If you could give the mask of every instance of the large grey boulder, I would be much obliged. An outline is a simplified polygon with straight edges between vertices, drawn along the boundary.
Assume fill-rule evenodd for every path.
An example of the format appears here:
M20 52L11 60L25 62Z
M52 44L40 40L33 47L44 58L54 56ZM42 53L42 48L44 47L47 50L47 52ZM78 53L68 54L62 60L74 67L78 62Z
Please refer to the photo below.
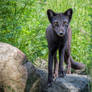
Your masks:
M32 83L32 87L31 85L30 88L28 90L30 89L30 91L25 91L28 92L90 92L89 85L89 77L88 79L87 75L83 75L73 74L67 74L66 77L62 78L58 78L53 82L51 87L48 87L47 84L47 74L44 70L36 69L35 69L33 73L31 73L33 72L29 73L29 76L30 80L28 81L32 81L32 78L35 79ZM31 68L30 66L29 70L30 72L30 68ZM30 77L31 76L33 77Z
M52 87L50 87L47 89L45 89L47 90L43 92L90 92L88 85L88 80L87 76L82 76L84 75L80 76L82 75L72 74L74 75L71 74L69 75L68 75L64 78L57 78L56 81L53 82Z
M34 66L31 62L28 61L24 53L22 52L18 49L17 48L5 43L0 43L0 92L90 92L89 89L88 85L89 81L88 77L86 75L82 75L72 74L68 75L64 78L58 78L53 82L51 87L47 87L47 72L43 70L39 69L35 67Z
M25 64L26 58L26 57L23 52L22 52L18 49L6 43L0 43L0 86L3 87L4 92L13 92L13 90L16 92L23 92L25 88L27 77L27 71L26 67L23 66L24 62Z

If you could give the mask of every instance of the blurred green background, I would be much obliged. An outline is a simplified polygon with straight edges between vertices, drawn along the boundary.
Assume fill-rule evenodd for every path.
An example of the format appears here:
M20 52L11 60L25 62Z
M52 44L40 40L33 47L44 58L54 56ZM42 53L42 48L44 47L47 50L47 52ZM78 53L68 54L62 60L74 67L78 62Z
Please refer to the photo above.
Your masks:
M87 72L90 72L91 74L91 68L90 68L92 65L91 59L92 61L92 12L91 14L92 8L92 1L90 0L0 0L0 41L2 42L6 42L15 46L24 52L27 56L30 61L33 62L39 57L45 60L47 60L48 54L48 50L46 38L45 34L47 26L48 26L49 22L47 18L46 12L49 8L54 10L56 12L63 12L67 9L69 8L73 8L74 14L73 12L73 16L70 26L71 24L72 34L72 41L71 52L73 59L79 62L82 62L87 65Z

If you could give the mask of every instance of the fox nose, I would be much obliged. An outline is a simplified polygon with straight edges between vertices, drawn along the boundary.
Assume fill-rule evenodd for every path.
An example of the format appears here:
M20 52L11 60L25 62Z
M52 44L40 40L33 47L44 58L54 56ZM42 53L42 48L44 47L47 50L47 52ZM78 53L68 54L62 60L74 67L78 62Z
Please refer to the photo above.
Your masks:
M60 35L63 35L63 32L60 32Z

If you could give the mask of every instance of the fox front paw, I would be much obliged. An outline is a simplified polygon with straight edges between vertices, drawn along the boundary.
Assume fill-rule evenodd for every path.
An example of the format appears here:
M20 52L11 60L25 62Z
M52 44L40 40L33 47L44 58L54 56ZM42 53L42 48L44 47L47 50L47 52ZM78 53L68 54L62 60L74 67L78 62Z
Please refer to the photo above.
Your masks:
M59 71L59 77L65 77L66 76L66 72L65 71L61 71L60 73Z
M53 79L56 79L58 76L58 72L55 72L53 75Z

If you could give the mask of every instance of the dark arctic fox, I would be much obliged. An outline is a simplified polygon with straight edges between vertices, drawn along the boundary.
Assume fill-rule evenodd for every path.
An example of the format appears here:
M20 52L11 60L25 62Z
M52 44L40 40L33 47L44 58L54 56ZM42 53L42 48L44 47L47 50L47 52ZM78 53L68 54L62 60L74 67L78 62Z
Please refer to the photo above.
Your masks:
M53 58L54 60L54 77L60 76L58 77L64 77L65 75L65 73L63 67L63 61L64 63L64 60L67 65L67 73L71 73L71 67L75 69L80 69L84 68L84 64L79 63L74 61L70 55L71 38L72 34L71 35L71 30L69 24L72 18L73 11L71 8L69 9L63 13L56 13L50 9L47 10L47 15L50 23L51 23L48 27L46 31L46 35L48 43L49 52L48 61L48 84L52 82L53 80L53 70L52 72L53 66ZM58 65L57 58L57 50L59 50L59 63Z

